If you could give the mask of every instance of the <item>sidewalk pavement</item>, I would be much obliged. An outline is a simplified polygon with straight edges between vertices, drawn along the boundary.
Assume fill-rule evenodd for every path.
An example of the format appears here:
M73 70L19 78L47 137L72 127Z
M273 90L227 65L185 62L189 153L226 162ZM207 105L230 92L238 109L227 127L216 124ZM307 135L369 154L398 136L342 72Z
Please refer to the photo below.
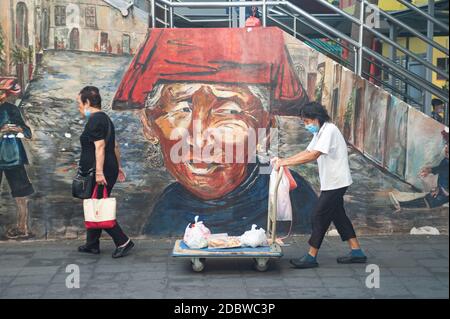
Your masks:
M273 298L278 299L321 298L449 298L449 236L403 236L367 237L360 238L361 244L369 258L369 263L378 265L380 272L380 288L366 288L366 265L340 265L336 263L335 256L347 253L347 248L338 237L326 237L318 258L321 267L315 269L299 270L291 268L288 259L297 257L307 249L307 237L301 236L292 238L284 248L285 258L271 262L271 268L263 274L252 270L252 261L235 259L207 260L204 272L194 274L188 260L171 258L170 254L174 243L173 239L149 239L135 240L136 246L130 255L121 259L112 259L113 243L109 240L102 240L101 255L86 255L75 251L81 241L0 242L0 299L21 298L191 298L206 299L213 298L234 299ZM71 273L65 271L69 264L78 264L80 271L80 288L66 288L66 279Z

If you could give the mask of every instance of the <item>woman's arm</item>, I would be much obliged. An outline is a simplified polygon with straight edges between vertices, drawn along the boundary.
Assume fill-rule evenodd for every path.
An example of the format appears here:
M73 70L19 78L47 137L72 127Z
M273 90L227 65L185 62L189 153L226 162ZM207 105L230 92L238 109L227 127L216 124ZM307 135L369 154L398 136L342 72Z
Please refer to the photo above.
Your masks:
M287 158L283 159L276 159L278 160L274 163L274 167L277 171L280 166L293 166L308 163L318 159L318 157L322 155L322 153L318 151L313 150L311 151L306 150Z
M122 166L121 163L121 157L119 145L116 139L115 144L115 153L117 160L119 168L120 170Z
M117 160L119 168L119 172L118 179L119 182L124 182L126 178L126 175L122 167L121 161L121 157L119 144L115 140L115 153Z
M105 140L94 141L95 147L96 167L96 181L97 183L107 185L106 178L105 179L103 168L104 170L105 152L105 147L106 145Z

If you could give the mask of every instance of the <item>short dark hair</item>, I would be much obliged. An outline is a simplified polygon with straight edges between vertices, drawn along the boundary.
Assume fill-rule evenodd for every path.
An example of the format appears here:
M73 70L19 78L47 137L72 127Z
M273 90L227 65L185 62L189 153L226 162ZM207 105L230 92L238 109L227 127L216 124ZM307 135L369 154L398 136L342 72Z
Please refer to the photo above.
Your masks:
M313 119L317 119L319 122L321 127L325 122L326 122L330 121L330 117L325 107L319 103L314 101L306 104L300 108L300 116L303 118Z
M85 104L88 100L93 108L94 107L101 109L101 104L102 100L98 88L94 86L86 86L79 92L81 101Z
M444 103L442 100L435 98L433 99L432 100L432 106L435 107L441 105L445 104Z

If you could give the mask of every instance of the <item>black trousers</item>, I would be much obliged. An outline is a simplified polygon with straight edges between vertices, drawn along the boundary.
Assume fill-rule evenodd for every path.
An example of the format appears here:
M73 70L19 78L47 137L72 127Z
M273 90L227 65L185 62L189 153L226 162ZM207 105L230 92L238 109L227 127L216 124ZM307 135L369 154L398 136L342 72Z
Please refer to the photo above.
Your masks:
M333 222L342 240L346 241L352 238L357 238L351 222L345 213L343 197L348 187L344 187L339 189L321 192L317 205L312 216L312 232L308 244L317 249L319 249L326 233L332 221Z
M125 244L129 239L123 231L118 223L116 221L116 225L112 228L108 229L104 229L112 238L116 246L121 246ZM86 245L90 248L99 248L100 242L100 238L102 233L102 229L87 229ZM107 178L108 186L107 186L108 197L111 192L114 185L115 180L113 178L112 180ZM102 198L103 192L103 186L99 186L98 191L98 199Z

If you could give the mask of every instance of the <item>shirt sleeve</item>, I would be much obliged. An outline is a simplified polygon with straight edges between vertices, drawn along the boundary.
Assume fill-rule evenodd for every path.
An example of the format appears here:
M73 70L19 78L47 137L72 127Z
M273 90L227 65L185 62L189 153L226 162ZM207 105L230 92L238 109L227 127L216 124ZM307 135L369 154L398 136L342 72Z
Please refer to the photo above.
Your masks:
M334 134L334 130L332 126L327 126L320 135L319 137L318 135L317 141L314 146L314 147L311 148L311 150L318 151L324 154L329 154L330 151L334 144L334 138L335 138Z
M87 131L88 137L90 142L95 142L106 138L108 130L108 126L107 119L105 116L100 116L98 115L93 117L88 121L87 126Z
M307 151L311 151L315 142L316 137L313 137L313 138L309 144L306 149Z

